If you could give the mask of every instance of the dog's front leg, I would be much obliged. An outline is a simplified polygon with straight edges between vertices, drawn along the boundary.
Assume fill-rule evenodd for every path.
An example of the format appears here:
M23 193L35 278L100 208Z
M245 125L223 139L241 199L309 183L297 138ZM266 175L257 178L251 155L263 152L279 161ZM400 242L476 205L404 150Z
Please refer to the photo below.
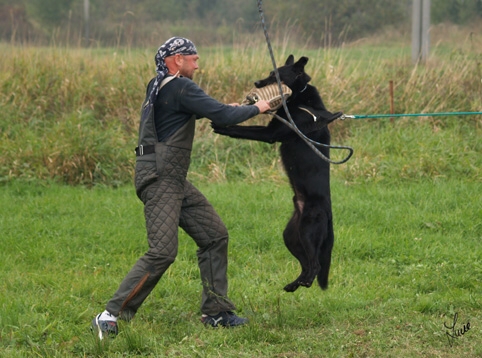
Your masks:
M226 127L221 127L212 125L214 132L219 134L228 136L233 138L244 139L259 141L269 143L273 143L277 140L273 137L273 132L269 127L261 126L241 126L237 125Z

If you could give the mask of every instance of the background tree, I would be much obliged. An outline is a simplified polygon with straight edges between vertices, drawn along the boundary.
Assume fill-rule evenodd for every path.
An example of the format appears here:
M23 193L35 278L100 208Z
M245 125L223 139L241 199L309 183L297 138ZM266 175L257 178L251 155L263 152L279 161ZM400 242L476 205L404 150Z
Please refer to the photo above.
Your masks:
M256 1L218 0L90 0L90 35L89 44L142 46L156 44L175 33L190 37L199 44L232 43L234 36L248 36L259 29L259 15ZM291 39L310 46L327 46L355 40L382 31L386 28L410 29L412 0L298 0L264 0L263 7L271 33L289 35ZM48 43L52 39L73 43L83 36L83 0L0 0L0 39L11 42L12 36L25 40ZM482 0L432 0L432 23L449 22L460 24L467 24L482 19Z
M73 0L29 0L25 1L27 12L30 20L38 25L40 29L47 30L63 25L69 20L69 14Z
M482 0L432 0L432 7L431 11L432 15L432 20L434 23L447 22L451 22L457 24L465 24L482 18Z
M388 25L395 26L408 23L408 16L409 0L386 0L382 2L375 0L306 0L297 2L283 2L283 6L270 5L270 13L274 13L281 23L289 19L298 24L304 35L310 36L315 43L319 45L325 43L335 44L356 39L373 33Z

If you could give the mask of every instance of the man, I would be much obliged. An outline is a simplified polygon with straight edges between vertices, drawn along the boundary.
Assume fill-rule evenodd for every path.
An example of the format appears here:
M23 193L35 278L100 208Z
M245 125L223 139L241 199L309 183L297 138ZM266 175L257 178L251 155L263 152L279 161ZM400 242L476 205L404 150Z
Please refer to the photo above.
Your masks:
M155 58L158 75L150 81L147 87L146 99L143 105L136 154L135 186L137 195L144 204L144 209L149 249L137 262L121 283L117 291L107 305L105 311L94 318L92 324L101 340L106 335L118 334L117 318L130 320L170 265L174 262L178 247L178 226L182 228L196 241L198 261L203 288L201 305L202 321L205 325L231 327L245 324L247 320L234 314L235 306L227 297L227 256L228 234L226 227L209 202L186 178L189 165L196 119L206 117L219 127L237 124L268 110L269 102L261 101L252 106L225 105L206 95L192 80L199 56L193 43L186 38L172 37L159 48Z

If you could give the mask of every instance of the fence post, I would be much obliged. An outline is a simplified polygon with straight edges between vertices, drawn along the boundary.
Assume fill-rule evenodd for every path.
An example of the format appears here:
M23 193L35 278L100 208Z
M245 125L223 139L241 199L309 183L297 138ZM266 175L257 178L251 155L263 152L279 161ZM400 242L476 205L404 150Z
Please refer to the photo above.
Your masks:
M90 32L89 16L90 18L89 0L84 0L83 4L84 6L84 36L88 45L89 42Z
M390 105L390 114L394 114L395 113L394 104L394 85L393 80L390 80L389 83L389 87ZM394 119L392 116L389 121L393 124L394 123Z

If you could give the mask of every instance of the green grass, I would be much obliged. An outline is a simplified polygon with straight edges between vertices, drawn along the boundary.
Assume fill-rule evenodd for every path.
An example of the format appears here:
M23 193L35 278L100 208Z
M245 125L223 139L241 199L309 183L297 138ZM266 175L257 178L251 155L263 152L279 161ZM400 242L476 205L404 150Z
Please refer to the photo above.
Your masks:
M299 274L298 264L283 245L281 233L291 212L291 193L286 184L267 181L257 183L235 182L199 186L224 218L230 232L230 296L238 305L239 313L250 318L250 325L239 329L205 329L199 322L200 283L197 269L194 242L181 232L179 256L130 324L121 324L121 334L114 340L99 344L89 331L90 319L102 309L136 259L147 249L142 208L131 187L89 189L45 184L13 182L0 188L0 230L3 236L0 245L0 356L11 357L121 356L226 357L373 357L377 356L436 357L482 356L481 248L482 214L480 183L463 179L422 179L413 183L400 181L348 184L335 177L332 185L336 240L329 289L322 292L318 287L302 288L292 294L283 292L282 287ZM458 313L457 329L469 322L472 329L449 345L443 324L452 324L454 313Z

